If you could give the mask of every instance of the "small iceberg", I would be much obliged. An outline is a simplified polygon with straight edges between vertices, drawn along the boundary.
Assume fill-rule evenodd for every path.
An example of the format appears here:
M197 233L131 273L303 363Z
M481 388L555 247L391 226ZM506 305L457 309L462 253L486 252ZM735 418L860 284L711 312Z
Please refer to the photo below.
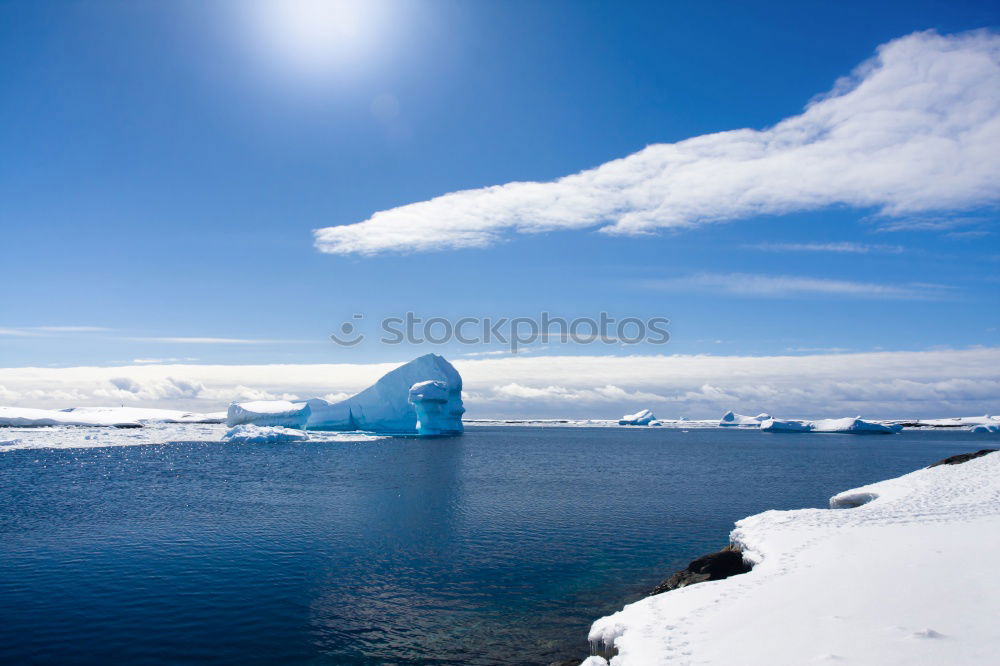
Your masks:
M630 425L634 426L643 425L650 425L656 418L651 410L647 409L644 409L636 413L624 415L618 422L619 425Z
M1000 425L994 424L982 424L970 427L970 432L977 433L1000 433Z
M246 424L233 427L224 434L222 439L235 444L261 444L304 441L308 439L308 435L298 430L294 430L282 427L271 427Z
M771 419L770 415L766 413L761 413L754 417L737 414L732 411L729 411L720 419L719 426L728 426L759 427L762 422Z

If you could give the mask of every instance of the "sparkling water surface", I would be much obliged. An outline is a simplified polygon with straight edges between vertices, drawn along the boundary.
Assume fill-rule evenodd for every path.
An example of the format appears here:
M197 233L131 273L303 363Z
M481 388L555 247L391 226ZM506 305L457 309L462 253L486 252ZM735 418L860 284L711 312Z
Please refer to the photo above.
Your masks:
M0 663L104 664L201 662L244 664L540 664L586 656L589 623L633 600L695 557L724 546L734 520L771 508L823 507L835 492L914 470L946 456L989 446L988 437L957 431L909 432L888 436L766 434L750 430L719 429L473 427L461 438L234 445L212 441L98 448L9 450L0 454Z

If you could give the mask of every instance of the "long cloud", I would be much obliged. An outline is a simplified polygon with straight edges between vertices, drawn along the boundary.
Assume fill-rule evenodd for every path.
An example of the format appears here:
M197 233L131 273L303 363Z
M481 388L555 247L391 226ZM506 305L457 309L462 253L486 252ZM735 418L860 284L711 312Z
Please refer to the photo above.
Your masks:
M802 113L765 130L742 129L700 136L672 144L655 144L627 157L550 182L518 182L457 192L379 212L362 222L316 229L315 246L325 253L370 255L388 251L409 252L488 246L510 234L596 228L611 234L640 234L667 228L680 228L758 215L810 210L839 204L872 209L888 217L972 209L998 203L1000 188L1000 35L985 30L948 36L930 32L915 33L880 46L875 56L837 83L833 90L809 103Z
M661 417L716 417L729 408L755 413L766 410L784 416L815 416L926 417L996 413L1000 404L1000 348L981 349L766 356L538 356L461 360L453 362L463 376L469 417L545 417L612 418L647 407ZM229 400L290 399L316 396L344 397L369 385L398 364L256 365L142 365L103 367L0 369L0 404L52 408L86 405L154 406L209 411L224 409Z

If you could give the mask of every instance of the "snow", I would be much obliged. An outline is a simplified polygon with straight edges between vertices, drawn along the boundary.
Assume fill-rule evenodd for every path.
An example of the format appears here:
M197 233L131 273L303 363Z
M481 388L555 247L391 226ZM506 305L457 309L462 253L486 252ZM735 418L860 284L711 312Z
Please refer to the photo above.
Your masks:
M273 427L246 424L233 427L223 435L223 439L231 443L244 444L260 444L303 441L308 440L308 435L300 431L281 427Z
M830 662L885 666L926 666L994 663L1000 642L995 619L1000 616L1000 577L994 576L992 553L1000 551L1000 454L989 454L962 464L937 466L841 493L831 499L830 506L843 508L764 512L739 521L730 538L755 565L751 572L724 580L697 584L644 599L593 623L590 641L618 648L618 655L611 660L612 666L686 665L736 663L744 666ZM586 666L606 665L604 659L591 657Z
M625 414L618 422L619 425L650 425L656 418L651 410L648 409L644 409L634 414Z
M12 407L0 407L0 427L36 427L59 426L104 427L138 427L150 423L221 423L225 418L223 413L204 414L174 410L123 407L77 407L60 410L53 410Z
M959 417L936 419L925 419L916 421L917 426L930 427L957 427L981 425L1000 425L1000 416L995 416L985 415L983 416Z
M70 449L162 445L169 445L186 442L202 442L225 443L233 441L224 439L227 429L225 425L212 423L150 423L146 427L125 429L66 426L45 427L7 428L0 431L0 454L11 451L38 449ZM387 438L359 433L339 433L287 430L295 435L306 437L309 444L327 444L345 442L371 442Z
M312 410L308 404L298 404L286 401L254 401L242 403L232 403L228 408L226 420L226 425L233 426L244 424L251 424L263 426L275 426L297 428L301 428L305 426Z
M120 419L142 423L223 423L226 418L226 412L203 413L164 409L128 407L75 407L62 410L78 418L83 417L93 419L99 419L107 417L113 420Z
M728 411L721 419L718 424L720 426L741 426L758 427L762 422L772 418L767 413L761 413L754 417L737 414L732 411Z
M14 407L0 407L0 426L11 427L77 426L96 427L126 427L137 428L143 426L140 422L119 414L120 410L111 409L103 410L77 410L71 409L62 411Z

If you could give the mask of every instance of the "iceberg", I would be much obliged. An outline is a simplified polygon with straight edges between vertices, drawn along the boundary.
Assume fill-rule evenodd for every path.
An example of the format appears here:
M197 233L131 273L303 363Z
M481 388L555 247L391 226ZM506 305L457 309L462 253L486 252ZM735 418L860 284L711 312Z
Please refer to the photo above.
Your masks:
M462 380L456 369L444 358L435 354L428 354L417 358L389 372L370 387L347 399L337 402L316 398L300 401L260 401L249 403L232 403L226 425L252 424L330 431L363 431L386 434L455 435L463 433L462 415L465 411L461 397Z
M720 419L719 426L736 426L759 427L762 422L772 418L767 413L761 413L754 417L736 414L732 411L729 411Z
M226 425L230 427L245 424L294 428L301 428L305 426L309 418L311 410L309 404L298 404L286 401L254 401L243 403L232 403L228 408L226 420Z
M233 427L223 435L223 439L231 443L242 444L262 444L301 441L308 440L308 435L298 430L294 430L282 427L272 427L244 424Z
M812 425L809 421L787 420L779 420L771 418L760 423L760 430L766 432L810 432L812 429Z
M650 425L656 418L651 410L647 409L644 409L636 413L624 415L618 422L619 425Z
M811 432L828 433L869 434L891 434L900 432L904 426L898 424L888 425L863 420L859 417L849 418L819 420L811 422Z
M827 419L813 421L797 420L780 420L769 418L760 424L761 431L768 432L801 433L807 432L824 433L867 434L892 434L901 431L903 426L899 424L885 424L863 420L859 417L849 418Z

